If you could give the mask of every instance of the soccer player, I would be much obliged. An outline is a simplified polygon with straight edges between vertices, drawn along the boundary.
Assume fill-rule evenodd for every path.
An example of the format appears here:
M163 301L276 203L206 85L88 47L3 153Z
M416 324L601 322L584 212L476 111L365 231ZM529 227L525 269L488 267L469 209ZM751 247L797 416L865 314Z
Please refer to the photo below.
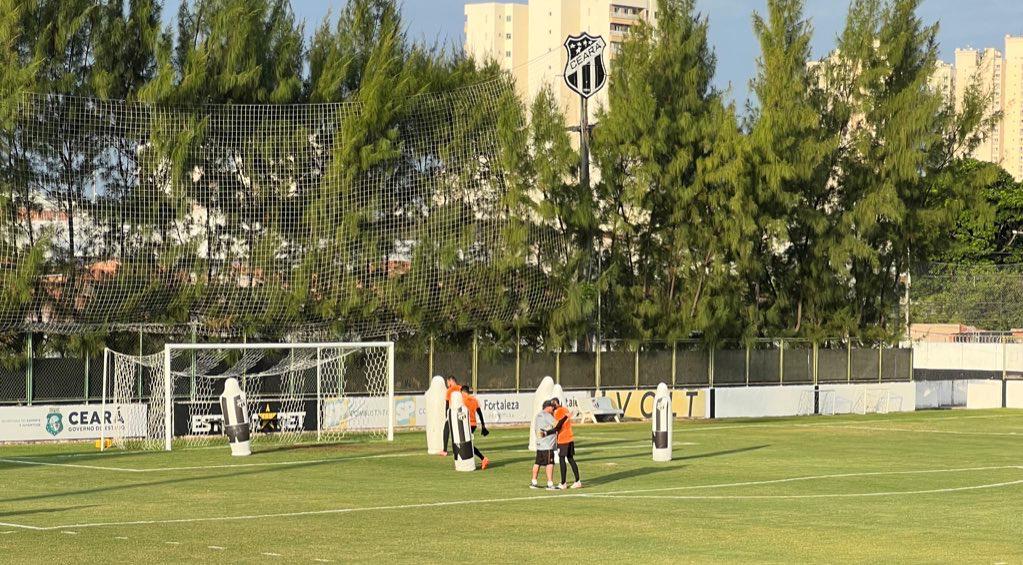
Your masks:
M477 398L473 395L473 391L471 387L467 385L461 388L463 401L469 413L469 419L471 431L475 433L478 421L481 428L481 432L484 437L489 436L489 431L486 426L483 414ZM490 462L481 452L476 446L476 442L473 442L473 449L475 456L481 459L481 470L486 470Z
M566 489L567 470L566 463L571 465L575 479L570 488L582 488L579 471L574 456L575 449L570 410L563 406L558 398L552 398L551 402L554 408L553 417L556 422L555 429L557 433L557 448L560 455L560 483L558 489Z
M557 436L557 432L554 430L555 422L553 415L553 404L548 400L543 402L542 411L535 416L535 426L537 437L535 462L532 468L532 475L530 487L534 489L540 488L537 484L537 478L540 466L544 466L547 479L547 490L557 490L553 483L553 467L554 449Z
M457 378L453 376L448 376L447 381L448 387L445 394L445 420L443 434L444 441L443 448L439 455L444 456L448 456L448 443L451 438L450 419L450 400L453 393L462 390L459 384Z

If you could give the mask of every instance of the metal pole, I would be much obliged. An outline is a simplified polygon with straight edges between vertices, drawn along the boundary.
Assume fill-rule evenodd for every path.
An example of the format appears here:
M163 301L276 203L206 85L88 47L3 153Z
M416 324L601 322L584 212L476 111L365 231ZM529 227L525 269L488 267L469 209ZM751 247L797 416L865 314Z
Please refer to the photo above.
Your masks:
M745 374L746 386L748 387L750 383L750 365L751 349L748 343L745 349Z
M516 327L516 346L515 369L515 390L517 394L520 389L521 365L521 345L520 328Z
M779 385L784 385L784 358L785 344L785 340L780 340L779 361Z
M321 354L321 348L316 348L316 392L317 396L316 400L317 408L317 441L321 441L322 419L322 377Z
M26 401L28 406L31 406L33 401L33 392L32 388L33 382L34 356L34 347L33 345L34 337L33 333L29 333L28 336L27 349L26 386Z
M709 351L708 366L708 384L710 388L714 388L714 374L715 370L714 363L714 355L715 349L714 345L710 345Z
M388 411L387 438L389 442L393 442L394 438L395 418L395 406L394 388L395 349L393 341L387 346L388 368Z
M90 374L90 358L88 353L85 353L84 360L84 393L83 397L86 404L89 404L90 396L89 397Z
M639 367L639 357L640 349L641 345L637 344L637 348L635 352L634 359L634 388L639 389L640 380Z
M879 343L878 350L879 354L878 355L878 382L879 384L883 382L883 374L882 367L883 351L884 345Z
M671 372L671 386L673 391L676 387L676 383L677 377L676 378L677 369L677 342L673 341L672 344Z
M471 368L472 372L471 379L473 390L478 392L478 331L474 330L473 336Z
M141 400L143 393L143 365L140 363L138 367L137 376L137 395ZM139 357L143 357L143 333L141 329L139 330L138 353ZM167 371L169 371L169 362L168 360ZM167 358L169 359L169 352Z
M818 361L819 345L817 341L813 342L812 356L813 354L812 363L812 371L813 383L815 387L819 384L818 371Z
M851 383L851 340L847 340L847 383Z
M431 335L429 339L428 360L428 373L427 379L428 387L434 375L434 336Z
M555 353L555 380L556 384L560 384L560 356L561 352L560 349Z
M190 352L190 393L189 397L191 401L195 401L195 394L196 388L195 383L197 371L196 350L192 349ZM194 346L197 340L197 337L195 324L192 324L191 329L191 342Z
M108 362L109 350L104 347L103 358L103 371L102 382L101 405L101 422L100 451L105 451L106 426L106 406L108 370L109 366Z
M165 413L165 451L171 451L171 447L173 432L172 408L173 410L172 399L171 360L171 351L169 346L164 345L164 375Z

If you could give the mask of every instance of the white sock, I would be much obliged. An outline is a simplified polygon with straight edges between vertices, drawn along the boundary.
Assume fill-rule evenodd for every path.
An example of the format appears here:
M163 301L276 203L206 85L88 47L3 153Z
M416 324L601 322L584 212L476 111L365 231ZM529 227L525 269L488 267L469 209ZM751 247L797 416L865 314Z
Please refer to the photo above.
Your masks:
M537 481L536 479L532 479L531 482L532 485L537 485Z
M548 487L553 487L553 483L552 481L548 481L547 484Z

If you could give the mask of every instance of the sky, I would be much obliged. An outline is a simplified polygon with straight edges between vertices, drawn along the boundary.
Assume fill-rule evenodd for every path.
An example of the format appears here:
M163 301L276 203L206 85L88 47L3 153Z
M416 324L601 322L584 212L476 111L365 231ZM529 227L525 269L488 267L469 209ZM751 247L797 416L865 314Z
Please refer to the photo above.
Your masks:
M920 13L925 22L939 22L940 58L952 63L955 48L971 46L977 48L993 47L1003 50L1005 35L1023 35L1023 0L923 0ZM731 88L732 98L741 104L748 98L748 82L755 72L759 47L752 33L751 18L753 11L765 11L766 0L697 0L698 10L708 16L710 28L709 37L717 56L716 86L723 89ZM461 46L463 38L463 8L466 0L404 0L402 11L411 38L432 43ZM813 49L815 58L822 56L832 49L843 25L847 4L846 0L806 0L806 15L814 27ZM343 8L346 0L291 0L298 19L305 20L307 33L311 32L332 9L334 15ZM173 20L181 0L166 0L164 18L169 23Z

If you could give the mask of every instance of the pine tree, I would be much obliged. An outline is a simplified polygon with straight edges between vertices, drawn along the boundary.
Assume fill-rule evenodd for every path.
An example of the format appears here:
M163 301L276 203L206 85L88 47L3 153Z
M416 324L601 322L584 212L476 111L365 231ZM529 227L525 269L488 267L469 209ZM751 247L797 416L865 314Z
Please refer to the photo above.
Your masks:
M835 238L835 222L828 210L833 197L831 169L839 143L839 130L823 118L829 110L820 103L817 75L808 67L812 29L803 16L803 0L769 0L767 16L753 15L753 28L761 47L757 75L751 83L758 102L752 113L744 160L750 171L741 207L733 210L746 235L739 258L740 275L750 284L747 301L751 312L746 334L755 335L765 331L802 332L804 319L819 330L835 320L833 311L845 303L829 263L831 247Z
M692 0L661 0L656 31L645 25L634 26L616 61L616 72L610 79L609 108L599 114L592 150L602 178L598 187L604 236L610 241L602 285L608 292L607 325L626 337L681 338L695 331L705 332L712 338L736 323L734 281L729 280L730 245L738 239L727 216L721 212L729 206L740 172L736 155L738 130L733 111L722 103L721 94L710 85L716 61L707 40L707 20L698 16Z

